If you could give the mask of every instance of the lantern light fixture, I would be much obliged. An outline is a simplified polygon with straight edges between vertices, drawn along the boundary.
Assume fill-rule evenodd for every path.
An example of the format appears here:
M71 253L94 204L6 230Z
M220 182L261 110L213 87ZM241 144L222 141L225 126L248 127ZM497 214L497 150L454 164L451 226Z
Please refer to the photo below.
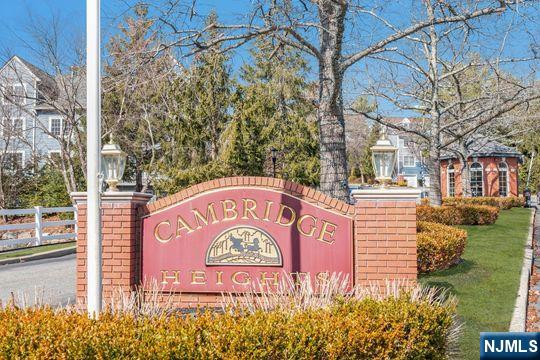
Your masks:
M117 186L124 174L126 163L127 154L116 144L113 141L112 134L109 143L103 146L101 153L102 159L102 170L105 182L107 183L110 191L119 191Z
M385 126L382 131L381 137L371 149L372 153L372 162L375 173L375 177L382 185L384 188L385 182L389 182L392 178L396 162L396 154L398 149L392 145L391 141L387 137Z

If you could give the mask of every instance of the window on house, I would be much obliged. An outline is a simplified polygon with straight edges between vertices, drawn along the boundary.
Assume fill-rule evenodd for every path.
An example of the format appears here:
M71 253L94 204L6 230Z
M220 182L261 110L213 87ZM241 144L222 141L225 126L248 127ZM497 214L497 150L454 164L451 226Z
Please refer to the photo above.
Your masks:
M21 152L9 152L4 154L4 164L5 168L9 171L16 171L22 169L24 165L23 153Z
M450 164L448 167L448 196L453 197L455 196L455 169L453 164Z
M23 134L25 122L24 118L14 118L12 122L12 126L13 134L18 136Z
M62 128L63 122L61 118L51 118L50 120L49 127L49 131L51 136L60 136L62 132Z
M25 90L23 84L15 84L13 85L8 85L4 87L4 96L6 104L10 104L14 106L21 105L25 104Z
M405 155L403 159L403 166L406 167L414 167L415 165L415 160L414 156L409 155Z
M502 162L498 165L499 171L498 175L499 185L499 196L504 197L508 196L508 167L506 163Z
M12 139L18 136L22 135L25 128L25 122L24 118L3 118L2 121L2 133L5 139Z
M481 164L474 162L470 167L471 188L471 192L473 197L479 197L483 196L483 170Z

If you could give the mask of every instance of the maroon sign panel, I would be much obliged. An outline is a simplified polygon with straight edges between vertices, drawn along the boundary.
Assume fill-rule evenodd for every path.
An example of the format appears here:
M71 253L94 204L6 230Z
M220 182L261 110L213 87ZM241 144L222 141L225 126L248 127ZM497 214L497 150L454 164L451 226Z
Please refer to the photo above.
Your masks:
M281 192L264 188L228 188L206 192L143 218L142 276L147 281L154 279L163 285L165 290L188 292L206 292L239 291L251 284L277 284L285 274L301 275L308 274L314 278L336 273L349 276L352 282L353 253L352 248L352 219L338 212L328 210Z

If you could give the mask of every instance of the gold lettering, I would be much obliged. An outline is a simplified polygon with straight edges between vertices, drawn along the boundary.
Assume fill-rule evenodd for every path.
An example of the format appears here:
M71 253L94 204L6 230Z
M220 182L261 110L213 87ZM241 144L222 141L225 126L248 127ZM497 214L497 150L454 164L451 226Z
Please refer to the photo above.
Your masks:
M191 284L196 285L202 285L206 284L207 280L205 271L197 271L193 270L195 271L191 271Z
M243 201L243 208L244 206L242 219L248 219L248 213L251 214L251 217L256 220L259 219L255 212L257 205L256 201L253 199L248 198L244 198ZM248 203L250 203L250 206L248 206Z
M314 235L316 228L317 219L313 216L308 214L304 214L306 215L303 215L298 219L297 226L298 231L303 235L308 236L310 237ZM302 225L303 221L307 218L311 219L313 220L313 224L308 232L306 232L302 229Z
M270 221L269 217L272 204L274 203L271 201L266 200L266 204L265 209L263 220L266 221Z
M167 238L163 238L160 236L159 227L165 224L169 226L171 225L169 220L166 220L156 225L155 229L154 230L154 235L157 241L161 242L162 243L166 243L170 241L172 239L173 235L171 232L171 235Z
M249 273L242 271L238 271L233 273L231 279L234 284L241 285L249 285L251 281L251 279ZM243 281L240 281L242 280L237 277L241 276L243 277Z
M280 204L280 206L277 217L275 223L284 226L291 226L294 222L296 218L296 214L294 210L290 207L286 205L282 204ZM280 221L283 220L284 211L285 209L289 210L290 214L290 218L284 223Z
M201 226L201 221L204 225L208 225L210 216L212 219L212 224L218 223L218 222L214 207L214 203L209 203L207 207L207 210L205 216L202 215L198 209L193 209L191 210L194 214L197 225L196 229L200 229L204 226L202 224Z
M161 271L162 277L162 284L167 284L169 283L168 280L173 280L172 284L177 284L181 283L179 281L180 271L172 271L173 273L173 275L168 275L169 271L165 270L163 270Z
M236 209L236 204L234 200L232 200L226 199L228 200L223 200L221 201L223 209L223 221L227 221L234 220L238 217L238 212ZM232 213L232 214L235 214L231 216L228 215ZM231 205L230 207L227 205Z
M322 223L322 227L318 237L317 236L317 240L330 244L331 244L336 240L333 237L337 228L337 225L327 221L323 220ZM330 235L330 239L326 239L324 235ZM327 226L331 226L334 228L330 230L329 230Z
M178 214L177 221L177 226L176 237L180 237L180 230L184 229L187 230L188 233L190 233L194 231L184 219L179 215Z
M269 276L266 276L267 272L261 272L261 283L264 284L268 284L268 283L270 280L270 284L273 285L277 286L279 283L279 274L278 272L274 272L270 273L273 275Z
M216 272L217 278L216 285L223 285L223 271L218 271Z

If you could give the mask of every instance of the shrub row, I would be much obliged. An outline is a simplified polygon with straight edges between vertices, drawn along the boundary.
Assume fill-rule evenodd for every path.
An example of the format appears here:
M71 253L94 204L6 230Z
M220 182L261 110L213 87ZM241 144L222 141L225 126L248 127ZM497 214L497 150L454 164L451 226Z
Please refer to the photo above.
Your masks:
M7 308L0 311L0 358L7 359L367 359L448 359L454 325L455 302L451 301L442 302L416 296L410 294L378 300L372 298L342 300L329 307L295 312L276 310L268 312L258 311L250 315L224 314L205 312L192 316L148 317L105 313L97 320L90 319L84 314L64 310Z
M467 231L450 226L429 222L417 221L417 267L419 273L426 273L446 269L459 262L464 251L467 241Z
M448 225L479 225L492 224L497 220L499 213L499 208L497 207L482 205L460 205L433 207L426 205L417 206L417 220L431 222Z
M480 205L494 206L503 209L510 209L514 207L523 207L525 204L525 197L473 197L469 198L455 197L447 197L443 199L443 205L459 205L463 204Z

